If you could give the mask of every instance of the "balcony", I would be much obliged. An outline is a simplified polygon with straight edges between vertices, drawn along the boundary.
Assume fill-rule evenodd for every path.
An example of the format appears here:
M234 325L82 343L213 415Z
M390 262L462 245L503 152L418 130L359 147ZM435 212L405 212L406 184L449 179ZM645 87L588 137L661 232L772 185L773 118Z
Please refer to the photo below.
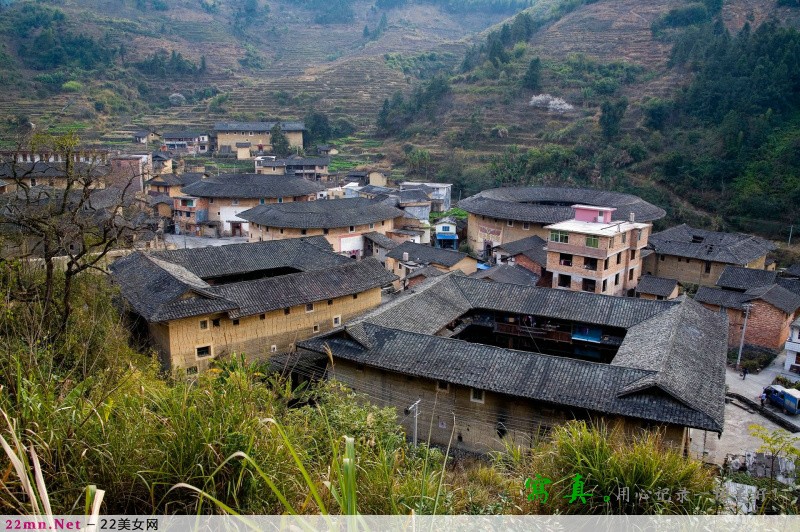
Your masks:
M785 347L786 351L791 351L796 353L800 352L800 340L796 341L791 341L791 340L786 342Z

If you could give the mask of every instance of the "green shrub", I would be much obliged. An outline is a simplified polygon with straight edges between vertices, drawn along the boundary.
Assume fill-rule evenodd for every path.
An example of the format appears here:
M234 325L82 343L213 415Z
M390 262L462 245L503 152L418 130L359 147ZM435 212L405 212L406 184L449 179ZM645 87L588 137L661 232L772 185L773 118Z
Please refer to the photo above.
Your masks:
M62 91L67 92L80 92L83 88L83 84L74 80L63 83L61 87Z

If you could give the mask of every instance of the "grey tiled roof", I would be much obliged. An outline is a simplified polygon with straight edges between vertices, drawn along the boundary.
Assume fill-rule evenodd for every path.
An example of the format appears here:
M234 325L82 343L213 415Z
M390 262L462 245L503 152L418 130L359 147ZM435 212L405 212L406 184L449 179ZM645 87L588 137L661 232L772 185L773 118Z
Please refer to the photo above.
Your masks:
M399 192L400 202L401 204L412 203L423 203L431 201L427 194L423 190L417 189L413 189L411 190L403 190Z
M262 225L270 227L301 228L335 228L372 223L402 217L404 212L399 209L363 198L351 198L347 199L323 200L309 202L301 202L261 205L238 214L240 218Z
M641 293L667 297L673 292L679 282L674 279L665 278L648 275L643 275L639 281L636 288L636 293Z
M276 122L219 122L214 124L214 131L221 132L251 131L268 132L275 126ZM304 131L305 127L303 122L281 122L281 131Z
M62 177L66 176L67 172L65 163L53 162L37 162L33 163L25 162L21 163L15 162L0 162L0 178L11 179ZM106 175L110 171L108 167L98 164L92 164L79 162L72 164L71 169L74 176L83 176L89 174L95 177Z
M441 276L446 274L442 271L432 266L426 266L424 267L415 269L406 276L407 279L413 279L419 277L432 278Z
M547 261L547 253L545 249L547 242L543 239L535 235L523 239L505 243L496 247L512 256L523 255L541 266L546 267Z
M388 252L386 256L398 260L403 260L403 253L408 253L408 260L422 264L438 264L447 267L452 267L468 255L465 253L456 251L437 248L428 245L409 242L405 242Z
M524 221L538 223L555 223L571 219L575 215L570 205L581 204L616 208L612 215L612 220L628 220L632 212L638 222L645 222L659 219L665 216L664 210L649 203L636 196L603 190L557 187L507 187L487 190L460 201L458 206L470 213L508 220Z
M249 199L258 198L271 198L305 196L325 190L324 185L301 178L281 175L253 174L224 174L217 176L212 176L183 187L182 193L196 197Z
M166 140L173 139L192 139L207 135L207 133L200 132L196 131L185 131L181 132L165 132L162 137Z
M152 252L153 257L181 266L199 277L204 279L249 273L262 270L285 268L303 271L310 271L322 269L352 261L346 257L333 253L330 245L324 237L305 238L234 244Z
M707 327L700 328L697 340L714 343L708 353L691 367L699 366L700 374L687 376L680 363L697 354L698 346L690 346L690 351L682 351L668 341L685 326L693 327L691 312L696 312L702 320L711 319L715 329L728 330L717 321L726 319L702 309L685 311L677 310L665 320L663 333L667 338L666 344L657 347L669 350L658 363L649 365L639 360L630 360L631 367L618 364L604 364L548 355L506 349L398 329L363 321L347 327L346 332L299 342L299 346L321 354L328 346L335 357L403 374L438 380L560 406L585 409L605 414L619 415L663 423L668 423L721 432L723 426L724 390L724 370L726 339L715 332L714 338L706 338ZM700 391L709 393L707 397L697 397L698 391L690 386L709 374Z
M204 173L193 173L173 174L161 174L147 181L147 184L156 185L164 184L170 186L185 186L197 182L204 178Z
M800 279L793 279L781 278L779 277L776 281L778 285L796 294L800 295Z
M364 233L363 237L373 242L379 246L385 249L390 250L400 245L400 243L388 237L383 234L373 231L374 232Z
M159 194L157 195L150 195L147 197L148 203L151 206L159 204L167 204L173 206L174 202L173 198L165 194Z
M161 322L194 316L226 312L231 319L261 313L281 308L340 297L387 285L397 278L373 258L358 262L347 259L327 267L317 267L307 271L249 281L240 281L227 284L211 285L187 267L169 260L176 257L168 252L149 254L136 252L113 263L111 267L114 279L120 286L123 297L137 313L150 322ZM215 274L239 272L242 266L229 265L215 270ZM250 265L250 271L269 269L272 264ZM315 246L307 244L305 251L310 253ZM193 265L195 270L203 270L202 266ZM212 249L220 249L233 246L220 246Z
M692 228L685 223L651 235L648 242L648 246L659 254L691 258L737 265L745 265L765 255L770 251L776 248L775 244L762 238L742 233L725 233Z
M532 272L520 266L503 264L495 266L489 269L476 272L469 276L474 278L502 283L506 283L522 285L535 286L539 280L539 276Z
M750 288L774 284L776 282L777 272L729 265L725 267L716 284L719 287L743 291Z
M695 297L696 301L703 303L734 309L742 309L744 303L759 300L764 301L788 314L792 314L800 308L800 296L777 284L752 288L744 292L735 291L718 288L700 287Z
M330 163L330 157L303 157L293 156L281 161L285 162L286 166L292 167L293 166L328 166Z
M796 277L800 277L800 264L791 264L785 271L786 274L792 276Z

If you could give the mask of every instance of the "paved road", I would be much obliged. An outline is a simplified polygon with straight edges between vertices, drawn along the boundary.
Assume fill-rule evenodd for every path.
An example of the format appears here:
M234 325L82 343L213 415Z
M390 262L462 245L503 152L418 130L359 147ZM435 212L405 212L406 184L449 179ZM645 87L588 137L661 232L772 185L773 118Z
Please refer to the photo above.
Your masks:
M198 248L210 246L220 246L237 243L243 243L248 241L248 237L226 237L220 238L202 237L187 235L180 235L168 234L164 236L167 243L175 246L179 249L188 248Z
M729 391L736 393L755 401L760 401L760 396L764 388L772 383L776 375L782 374L786 356L785 352L780 353L769 366L761 371L757 374L752 373L747 375L746 379L742 379L739 372L730 367L726 368L726 383L729 387ZM800 427L800 415L789 415L785 414L774 407L770 407L773 412L790 422Z

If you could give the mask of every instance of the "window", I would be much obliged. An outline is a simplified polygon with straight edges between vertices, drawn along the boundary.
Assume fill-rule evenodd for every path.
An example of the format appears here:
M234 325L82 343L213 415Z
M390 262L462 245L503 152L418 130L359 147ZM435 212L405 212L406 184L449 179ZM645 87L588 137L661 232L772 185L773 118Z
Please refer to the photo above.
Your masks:
M571 276L562 274L559 274L558 279L558 287L565 288L569 288L571 285Z
M211 346L203 346L201 347L197 347L196 350L196 356L199 358L211 356Z
M639 229L637 235L637 241L641 241L643 234L643 230Z
M353 298L354 300L358 298L358 294L353 294Z
M550 241L554 242L563 243L569 243L569 238L568 233L561 231L550 231Z
M593 258L584 258L584 269L592 271L597 271L597 267L598 263L597 259Z
M604 261L604 268L606 271L609 267L609 258L606 258Z
M621 252L616 255L616 263L617 265L621 264L621 258L622 252Z
M613 237L612 237L609 239L608 248L611 249L614 247L615 242L615 238Z
M588 292L595 292L596 290L596 281L593 279L583 279L582 282L582 290Z
M307 233L307 229L301 229L301 235L306 235Z
M529 230L530 228L530 223L528 222L523 222L523 230Z
M445 393L449 392L449 383L445 381L437 380L436 390L440 392L445 392Z
M37 182L35 178L31 178L30 181L30 186L34 187L35 186L37 185Z
M271 345L270 351L272 352L270 353L276 353L277 351L277 345Z
M220 320L218 317L217 319L213 319L212 322L213 327L220 327Z
M190 199L182 199L181 202L181 206L190 207L194 207L194 200Z
M234 326L238 326L240 324L240 320L238 319L234 319L233 318L232 323Z
M186 368L186 374L189 375L194 375L198 373L198 366L191 366Z
M712 273L711 272L711 262L709 261L705 261L705 265L704 270L706 274Z
M450 231L450 227L447 225L443 225L441 229L442 232L446 232Z
M265 320L266 316L265 314L260 314L259 317L260 320Z
M330 234L329 233L329 229L328 228L324 228L323 230L323 234L326 235Z
M355 232L355 226L351 226L353 225L349 226L349 232L351 233Z
M329 305L329 306L333 304L333 300L332 299L328 299L330 300L327 300L327 305Z
M602 283L602 292L605 292L607 289L607 280L603 280Z
M234 206L239 205L239 199L232 199L230 204Z
M335 327L341 325L341 316L334 316L332 320L333 326Z
M264 198L260 198L259 203L260 205L264 205L265 204L265 200Z
M200 320L199 324L199 328L202 330L204 330L208 329L208 321L206 320Z
M277 200L278 203L283 203L283 197L278 197Z
M665 255L659 255L659 260L661 261L665 261Z
M615 280L614 282L615 286L620 284L620 276L618 272L616 275L615 273Z
M472 402L480 403L484 403L484 391L479 389L472 388L471 391L471 398L470 398Z
M313 327L313 331L314 333L318 333L320 329L320 328L319 324L314 324Z
M385 225L385 221L381 221L381 225L384 226Z
M634 249L631 250L630 258L631 260L635 260L636 256L636 250Z
M513 220L508 220L507 224L509 228L514 226L514 224Z
M370 223L369 225L369 229L374 229L375 225L374 223Z
M559 264L563 266L572 266L572 263L573 257L571 254L567 254L561 253L560 255Z
M629 280L633 280L634 276L634 269L630 269L632 270L629 270L629 274L628 278Z
M588 247L595 248L599 248L599 237L595 235L590 235L586 236L586 246Z
M282 227L279 232L281 233L279 234L284 234L284 230Z
M288 307L286 308L284 308L284 315L289 315L290 313L290 308Z
M625 232L623 233L622 234L622 243L625 244L627 239L627 233Z
M209 203L212 204L214 203L214 198L209 198Z
M305 310L308 314L309 313L314 311L314 304L312 303L308 303L307 305L306 303Z

